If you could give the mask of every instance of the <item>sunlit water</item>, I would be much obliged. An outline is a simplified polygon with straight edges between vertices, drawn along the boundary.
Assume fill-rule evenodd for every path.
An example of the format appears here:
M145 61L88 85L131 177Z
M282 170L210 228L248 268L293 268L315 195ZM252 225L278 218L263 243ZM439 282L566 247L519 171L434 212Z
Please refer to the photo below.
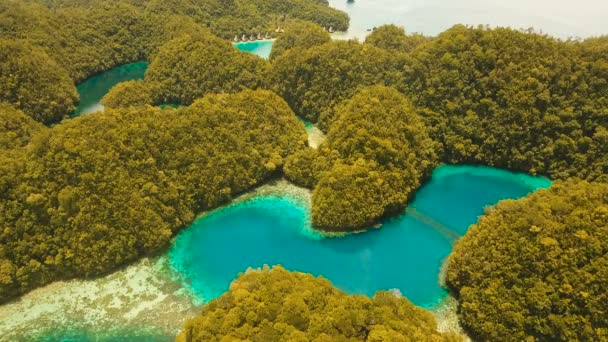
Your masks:
M273 40L260 40L256 41L236 43L233 43L233 46L242 51L246 51L259 56L265 59L268 59L272 50Z
M77 116L98 111L103 109L103 105L100 104L100 100L105 96L112 87L118 83L130 80L143 79L146 70L148 66L148 62L137 62L118 66L86 79L77 86L77 90L80 96L80 102L72 116Z
M237 276L251 267L280 264L287 268L324 276L340 288L350 293L373 295L375 291L396 289L416 304L437 310L436 304L446 297L446 290L440 285L440 270L454 243L484 211L484 207L505 198L519 198L538 188L548 187L551 183L547 179L486 167L444 166L437 169L427 184L419 190L403 215L384 222L380 228L341 237L326 238L310 228L308 192L283 181L275 185L263 186L226 207L209 212L179 234L169 251L158 261L146 260L97 280L86 281L74 280L60 286L50 286L36 290L24 297L22 303L1 307L0 316L10 314L10 320L0 324L9 329L8 336L28 336L27 331L35 328L37 338L26 340L56 341L171 341L186 319L198 312L193 306L220 296ZM15 315L15 311L23 314L22 323Z
M428 35L436 35L456 24L506 26L518 29L531 27L557 37L584 37L608 34L608 2L600 0L559 1L539 0L535 1L523 0L494 0L490 1L476 0L356 0L352 3L342 0L329 0L330 6L347 12L351 18L349 32L345 35L336 33L336 37L353 37L364 38L373 27L391 23L404 27L409 32L418 32Z
M149 64L148 62L142 61L118 66L96 75L88 78L76 86L80 97L80 102L72 116L73 117L98 111L105 109L100 101L109 91L112 87L121 82L132 80L143 79ZM251 42L233 44L237 49L255 54L263 58L268 58L272 48L272 40L263 40ZM172 104L162 106L169 106L175 107L178 105Z
M496 204L500 199L522 197L538 188L549 187L549 180L487 167L444 166L437 169L430 180L416 195L405 214L383 223L382 228L338 238L325 238L311 230L308 209L288 199L275 197L261 197L218 210L198 220L189 228L180 234L169 253L172 267L183 276L185 284L204 301L218 297L228 289L230 282L249 267L280 264L289 270L300 271L326 277L337 287L350 293L372 295L379 290L397 289L415 304L426 307L435 306L447 293L438 280L442 263L451 251L453 242L466 232L469 225L475 222L486 206Z

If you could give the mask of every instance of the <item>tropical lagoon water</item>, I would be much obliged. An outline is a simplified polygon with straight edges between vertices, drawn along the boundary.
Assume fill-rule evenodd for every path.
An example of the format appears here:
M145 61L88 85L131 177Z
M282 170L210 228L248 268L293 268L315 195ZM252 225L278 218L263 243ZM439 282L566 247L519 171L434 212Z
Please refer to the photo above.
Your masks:
M265 59L268 59L272 50L273 40L267 39L269 40L261 40L248 42L234 43L233 42L233 46L239 50L249 52Z
M0 307L0 323L0 329L9 340L60 341L170 341L181 328L184 321L199 312L196 306L224 294L238 274L250 268L279 264L290 270L302 271L326 277L344 291L372 296L378 290L397 290L416 304L434 310L439 316L450 300L440 280L442 266L454 243L483 212L485 207L506 198L519 198L536 189L551 186L548 179L487 167L459 166L442 166L435 170L430 180L419 190L403 215L383 222L381 228L339 237L325 237L310 227L309 192L283 180L265 185L239 198L232 204L207 213L178 235L167 253L153 258L145 258L128 267L98 279L59 282L33 291L16 302Z
M310 228L309 209L294 199L273 196L256 198L215 211L201 218L179 235L169 253L170 262L174 270L181 274L185 285L203 301L209 301L227 291L231 282L245 269L279 264L289 270L321 275L346 292L371 296L378 290L396 289L415 304L431 308L443 299L447 293L438 280L442 263L452 250L452 245L483 212L486 206L495 204L501 199L522 197L539 188L547 188L551 183L548 179L486 167L460 166L442 166L436 170L428 183L417 192L414 200L404 214L383 223L381 229L371 229L363 233L331 238L326 238Z
M148 62L142 61L118 66L94 76L86 79L77 86L77 90L80 96L80 102L73 115L73 117L98 111L103 109L103 105L100 104L100 100L105 96L112 87L121 82L139 79L143 79L148 66Z
M103 106L100 102L103 97L107 94L112 87L121 82L132 80L143 79L149 63L145 61L132 63L118 66L86 79L76 86L80 97L80 101L75 111L71 116L76 117L81 115L103 110ZM273 40L262 40L257 41L233 44L237 49L255 54L266 59L269 57L272 48ZM163 106L170 106L175 107L178 105L172 104Z
M330 6L347 12L350 17L350 28L347 34L339 33L333 36L339 38L350 38L355 37L362 39L370 32L366 30L385 24L395 24L403 27L409 32L416 32L434 36L456 24L503 26L526 29L532 27L559 38L598 36L608 32L608 2L599 0L559 1L539 0L535 1L521 0L495 0L491 1L475 0L355 0L351 2L344 0L329 0Z

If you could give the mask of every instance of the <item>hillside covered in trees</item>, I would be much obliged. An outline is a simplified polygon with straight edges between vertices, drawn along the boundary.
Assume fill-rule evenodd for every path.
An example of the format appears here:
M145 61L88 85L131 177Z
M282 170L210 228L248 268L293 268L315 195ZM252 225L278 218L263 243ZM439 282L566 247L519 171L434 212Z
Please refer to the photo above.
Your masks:
M275 28L295 19L309 20L325 26L343 30L348 27L348 17L345 13L329 8L326 2L303 0L276 0L234 1L222 2L214 0L193 1L185 0L162 1L158 0L123 1L39 0L25 1L9 0L0 4L0 101L11 102L38 121L48 124L56 122L73 111L78 99L73 82L78 83L87 77L121 64L143 60L151 61L164 44L185 34L214 34L224 38L231 38L238 33L273 32ZM243 65L237 64L221 67L239 69ZM28 79L35 75L39 77L35 80ZM175 50L165 54L173 55Z
M401 212L415 191L429 175L437 164L437 145L429 138L428 129L406 97L393 88L381 86L373 86L362 90L335 109L335 115L332 119L326 141L317 149L302 150L289 158L285 168L286 176L297 184L314 188L312 196L312 220L318 226L332 230L359 229L370 225L382 216Z
M203 307L201 315L188 321L176 341L180 342L241 340L258 341L420 341L461 341L456 335L438 333L434 316L430 312L412 305L406 298L397 298L394 294L387 292L377 292L373 298L359 295L348 295L332 286L330 282L322 278L316 278L311 275L297 272L288 272L278 265L270 269L248 271L232 283L228 292Z
M133 0L9 0L0 4L0 303L53 280L102 274L160 249L201 211L214 208L273 176L282 175L297 184L312 189L312 222L319 228L338 232L365 229L380 219L400 212L439 163L488 165L546 176L558 182L551 188L517 201L505 201L487 212L457 245L447 267L447 284L458 298L460 321L475 340L608 340L606 237L608 213L608 37L564 41L530 31L457 25L433 38L411 33L394 26L379 27L364 41L333 41L321 26L344 30L349 18L322 0L255 0L251 1ZM201 316L189 321L179 338L189 341L238 338L256 340L456 340L454 336L438 333L432 315L382 291L373 298L345 295L323 280L277 268L243 275L226 294L204 307ZM94 74L121 64L141 60L152 62L144 79L117 84L103 99L107 111L63 122L78 102L75 84ZM227 40L235 35L271 31L282 25L286 31L277 39L269 62L236 50ZM318 149L307 148L305 129L297 116L317 124L328 136ZM190 105L166 111L152 106L165 104Z
M104 273L126 262L160 249L177 230L192 222L196 214L226 202L234 195L252 187L279 171L286 156L305 146L306 138L304 128L284 101L270 91L248 91L232 95L208 95L187 108L163 110L147 106L111 110L67 121L44 131L32 138L32 142L17 153L0 154L0 226L7 228L0 231L0 301L30 289L60 278ZM25 140L29 133L20 133ZM12 110L7 105L2 110Z
M547 190L541 190L524 199L503 201L481 218L456 245L448 261L447 282L459 297L461 321L475 339L487 341L496 340L513 341L536 340L556 340L603 341L608 339L608 291L608 203L608 183L590 183L571 180L557 183Z

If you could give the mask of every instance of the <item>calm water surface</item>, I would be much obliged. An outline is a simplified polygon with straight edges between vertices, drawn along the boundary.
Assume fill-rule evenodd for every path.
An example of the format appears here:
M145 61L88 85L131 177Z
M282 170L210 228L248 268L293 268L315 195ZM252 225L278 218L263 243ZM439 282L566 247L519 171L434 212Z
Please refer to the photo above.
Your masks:
M236 43L233 43L233 46L242 51L250 52L263 58L268 59L270 55L272 48L273 40L259 40L259 41Z
M336 37L353 37L364 38L368 33L367 29L390 23L405 27L407 32L419 32L428 35L435 35L458 23L474 25L507 26L515 28L526 28L533 27L551 35L563 38L572 37L584 37L608 34L608 1L596 0L567 1L561 0L554 1L544 0L531 1L527 0L494 0L490 1L476 0L356 0L352 3L342 0L328 0L331 6L347 12L351 19L349 32L345 35L337 33Z
M143 79L149 64L148 62L142 61L118 66L109 70L86 79L77 86L77 90L80 96L80 102L72 116L73 117L98 111L103 109L103 105L100 104L100 100L107 94L112 87L121 82L132 80ZM272 48L272 40L261 41L232 44L239 50L250 52L264 58L268 58ZM162 105L176 107L176 104Z
M108 92L113 86L121 82L139 79L143 79L148 66L148 62L137 62L118 66L99 74L86 79L77 86L77 90L80 96L80 102L72 116L77 116L102 110L103 106L99 102Z
M180 234L169 253L172 267L184 276L185 282L203 301L215 298L228 290L230 282L249 267L280 264L288 269L325 276L336 286L350 293L372 295L379 290L397 289L415 304L426 307L436 305L447 293L439 282L439 272L443 261L451 251L452 245L483 212L485 206L492 205L505 198L519 198L537 189L550 186L549 180L487 167L443 166L435 171L432 178L417 194L406 213L383 224L382 228L338 238L324 238L310 230L309 211L292 200L275 197L262 197L215 211L197 221L189 228Z

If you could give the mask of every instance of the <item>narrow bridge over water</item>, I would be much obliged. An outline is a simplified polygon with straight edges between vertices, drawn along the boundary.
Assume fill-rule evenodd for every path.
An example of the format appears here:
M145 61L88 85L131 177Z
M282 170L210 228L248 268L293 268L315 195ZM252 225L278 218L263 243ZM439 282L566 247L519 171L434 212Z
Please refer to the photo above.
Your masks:
M423 212L413 207L406 207L406 213L417 220L431 227L439 232L447 239L452 243L453 243L461 237L460 235L456 233L453 229L435 220L431 217Z

